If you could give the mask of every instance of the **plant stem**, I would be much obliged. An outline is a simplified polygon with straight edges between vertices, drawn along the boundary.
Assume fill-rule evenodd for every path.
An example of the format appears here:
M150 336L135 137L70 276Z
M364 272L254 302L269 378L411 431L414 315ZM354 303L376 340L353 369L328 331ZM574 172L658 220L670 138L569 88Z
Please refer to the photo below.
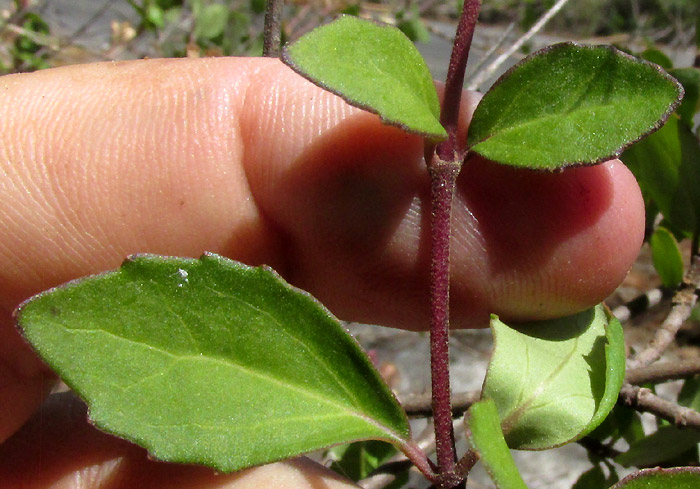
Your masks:
M433 411L435 423L436 449L439 475L454 473L456 457L451 413L449 367L449 263L451 224L451 206L456 180L460 167L458 161L447 162L434 158L430 167L432 208L431 217L432 251L430 297L431 295L431 333L430 337Z
M456 141L459 118L459 112L465 73L473 36L481 5L481 0L465 0L453 46L446 79L440 119L441 123L448 133L448 139L437 146L436 151L439 158L444 161L451 161L455 159L458 146Z
M439 483L438 487L449 489L458 485L465 479L454 472L457 461L451 412L449 366L449 306L451 207L462 158L458 148L457 135L463 80L474 30L482 0L465 0L454 43L446 82L440 121L447 131L449 139L437 145L434 155L428 155L427 161L431 180L431 275L430 279L431 317L430 331L432 395Z
M281 23L283 0L267 0L264 24L263 51L263 56L268 57L278 57L279 55L281 40Z

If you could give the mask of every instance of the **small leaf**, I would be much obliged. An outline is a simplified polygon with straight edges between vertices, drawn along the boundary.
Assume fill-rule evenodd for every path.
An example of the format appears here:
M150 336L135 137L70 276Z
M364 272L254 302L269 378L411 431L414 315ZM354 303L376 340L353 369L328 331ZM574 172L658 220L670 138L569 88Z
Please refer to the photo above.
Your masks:
M697 452L697 446L700 441L700 433L693 430L679 428L675 426L663 426L650 435L632 443L627 451L615 457L615 462L626 467L634 466L643 467L654 466L673 459L692 449Z
M673 68L673 62L664 52L659 49L654 47L650 47L643 51L640 56L641 58L658 65L665 70L669 70Z
M412 9L406 17L397 22L397 27L413 42L421 42L426 43L430 41L430 34L421 18L418 9Z
M656 468L643 470L630 475L626 477L610 488L611 489L697 489L700 485L700 468L694 467L675 467L677 468L666 469Z
M342 16L337 20L313 30L294 43L285 47L282 60L294 70L314 83L340 96L350 104L380 115L383 122L400 127L406 131L419 134L437 140L446 138L446 132L439 122L439 102L429 69L419 52L407 37L396 27L380 24L350 16Z
M572 488L573 489L602 489L611 483L617 480L616 478L611 481L606 477L600 465L595 465L594 467L582 474ZM610 475L614 478L614 473Z
M629 148L622 156L622 160L633 173L646 197L652 199L666 220L666 224L675 233L693 234L700 226L700 143L692 131L674 115L662 129Z
M468 144L472 150L487 158L504 164L535 169L550 170L577 164L593 164L618 156L625 147L660 127L681 100L682 88L674 79L654 65L631 57L610 46L587 46L570 43L562 43L544 49L528 57L503 75L483 97L475 112L469 129Z
M679 248L678 243L672 233L667 229L660 226L654 232L650 239L653 264L661 279L664 286L670 288L676 287L682 281L684 273L684 268L682 256Z
M678 395L678 404L682 406L690 408L696 411L700 411L700 377L696 377L685 379L681 390Z
M24 303L16 313L19 327L43 359L88 403L91 418L99 428L145 447L158 460L202 464L227 472L283 459L326 446L363 439L381 439L396 443L411 436L404 412L365 354L331 314L306 293L294 289L269 269L249 267L209 253L198 260L145 255L128 258L119 270L75 281L44 293Z
M605 418L615 404L624 378L624 341L620 323L601 305L570 317L524 324L511 328L493 316L491 323L495 346L484 385L483 397L494 399L499 411L506 440L512 448L537 450L550 448L576 440L595 429Z
M392 445L380 441L372 440L356 442L348 445L342 445L331 449L334 460L330 468L340 474L354 481L358 481L367 477L382 464L397 453L397 449Z
M194 33L197 38L211 39L215 38L223 33L228 22L229 16L229 11L227 6L222 4L212 4L203 8L195 20L195 26Z
M682 121L692 128L694 121L694 115L700 108L700 69L691 67L670 70L669 73L681 83L685 91L685 95L681 104L676 110Z
M640 415L636 410L622 404L617 404L601 424L597 428L587 435L601 442L609 439L609 445L622 438L630 444L636 440L643 438L645 435Z
M492 399L486 399L473 404L468 410L466 415L467 431L467 436L471 445L478 453L479 457L498 489L528 489L522 479L501 431L498 409Z

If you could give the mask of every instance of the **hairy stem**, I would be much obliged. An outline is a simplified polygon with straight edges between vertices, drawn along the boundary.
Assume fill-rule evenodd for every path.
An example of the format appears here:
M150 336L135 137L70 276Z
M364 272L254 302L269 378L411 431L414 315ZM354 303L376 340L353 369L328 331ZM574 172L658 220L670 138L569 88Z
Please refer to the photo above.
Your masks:
M263 56L268 57L275 57L279 56L281 40L281 21L283 4L283 0L267 0L264 24L263 47Z
M457 139L457 132L463 80L474 31L482 0L465 0L454 43L447 76L440 120L448 134L448 139L436 146L435 155L426 155L431 181L431 233L432 237L430 290L431 326L430 345L431 351L432 398L439 483L435 484L442 489L453 488L463 482L464 478L457 475L455 471L457 460L452 420L450 380L449 375L449 306L451 207L462 159Z
M451 224L451 207L459 166L457 162L446 162L435 159L430 167L432 208L431 217L432 242L431 281L430 289L431 305L431 333L430 337L433 411L435 422L436 447L438 470L441 475L454 473L456 458L451 413L449 366L449 263Z
M445 85L440 121L448 134L448 139L437 146L436 151L440 160L445 161L455 160L458 149L457 136L460 103L463 89L464 78L473 36L481 5L481 0L465 0L457 31L449 64Z

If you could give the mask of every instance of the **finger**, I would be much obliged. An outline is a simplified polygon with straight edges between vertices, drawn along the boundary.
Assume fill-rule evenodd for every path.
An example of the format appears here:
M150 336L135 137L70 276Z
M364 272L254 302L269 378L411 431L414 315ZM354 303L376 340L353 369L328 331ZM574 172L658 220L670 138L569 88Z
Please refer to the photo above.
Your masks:
M252 264L269 263L295 284L308 289L342 318L410 328L424 328L427 323L428 236L428 186L420 138L381 124L376 116L351 108L340 99L313 86L273 59L209 59L205 60L158 60L73 67L0 78L0 300L7 314L21 300L38 291L76 277L116 267L125 255L137 252L195 256L208 249ZM550 175L503 169L478 161L469 164L461 178L454 216L454 325L483 326L489 311L522 318L545 314L573 312L601 300L622 277L639 249L643 226L643 207L637 186L619 162ZM31 406L46 380L17 340L0 344L0 357L11 373L19 362L28 398L12 405ZM23 418L16 413L5 423L4 434L16 428ZM0 337L13 337L7 321Z
M124 441L98 431L87 423L85 406L70 393L51 396L38 413L16 434L0 447L0 478L5 488L44 489L50 488L59 489L131 489L137 487L147 487L151 489L264 489L268 488L313 489L346 489L359 487L325 468L305 458L289 460L232 474L218 474L207 468L170 464L149 460L145 451Z

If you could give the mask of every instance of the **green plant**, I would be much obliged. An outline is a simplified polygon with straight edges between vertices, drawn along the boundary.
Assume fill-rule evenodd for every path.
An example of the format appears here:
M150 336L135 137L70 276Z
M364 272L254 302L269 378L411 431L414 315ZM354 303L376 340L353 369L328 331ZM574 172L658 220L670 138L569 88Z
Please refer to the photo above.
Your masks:
M3 27L13 26L12 42L5 56L0 57L0 73L9 73L21 71L33 71L49 67L48 59L49 55L45 48L49 41L50 29L48 24L39 14L23 9L20 0L15 0L15 14Z
M93 421L101 428L145 446L157 459L206 465L229 472L329 446L359 440L382 440L397 446L437 488L464 487L471 468L481 459L499 488L524 487L507 448L546 449L590 436L607 437L603 423L615 406L624 381L625 352L620 323L601 305L566 318L509 326L494 316L490 322L497 342L483 389L483 399L470 407L466 417L471 448L460 458L455 454L447 344L449 325L449 249L451 203L458 171L478 154L506 165L544 172L604 161L661 126L679 104L683 90L677 82L655 66L636 60L608 46L555 45L531 56L507 73L484 97L474 113L465 147L457 136L462 79L481 2L466 1L460 22L441 107L428 70L408 39L396 29L346 16L314 31L286 48L283 59L299 73L357 106L378 114L385 122L424 137L432 195L431 347L437 463L433 463L414 441L404 411L354 341L320 303L288 285L269 269L248 267L211 254L198 259L133 256L119 270L79 280L40 295L23 304L16 313L19 327L41 356L87 401ZM698 485L697 469L644 472L616 483L616 488ZM266 28L274 41L275 15ZM267 47L273 54L278 46L272 41Z

